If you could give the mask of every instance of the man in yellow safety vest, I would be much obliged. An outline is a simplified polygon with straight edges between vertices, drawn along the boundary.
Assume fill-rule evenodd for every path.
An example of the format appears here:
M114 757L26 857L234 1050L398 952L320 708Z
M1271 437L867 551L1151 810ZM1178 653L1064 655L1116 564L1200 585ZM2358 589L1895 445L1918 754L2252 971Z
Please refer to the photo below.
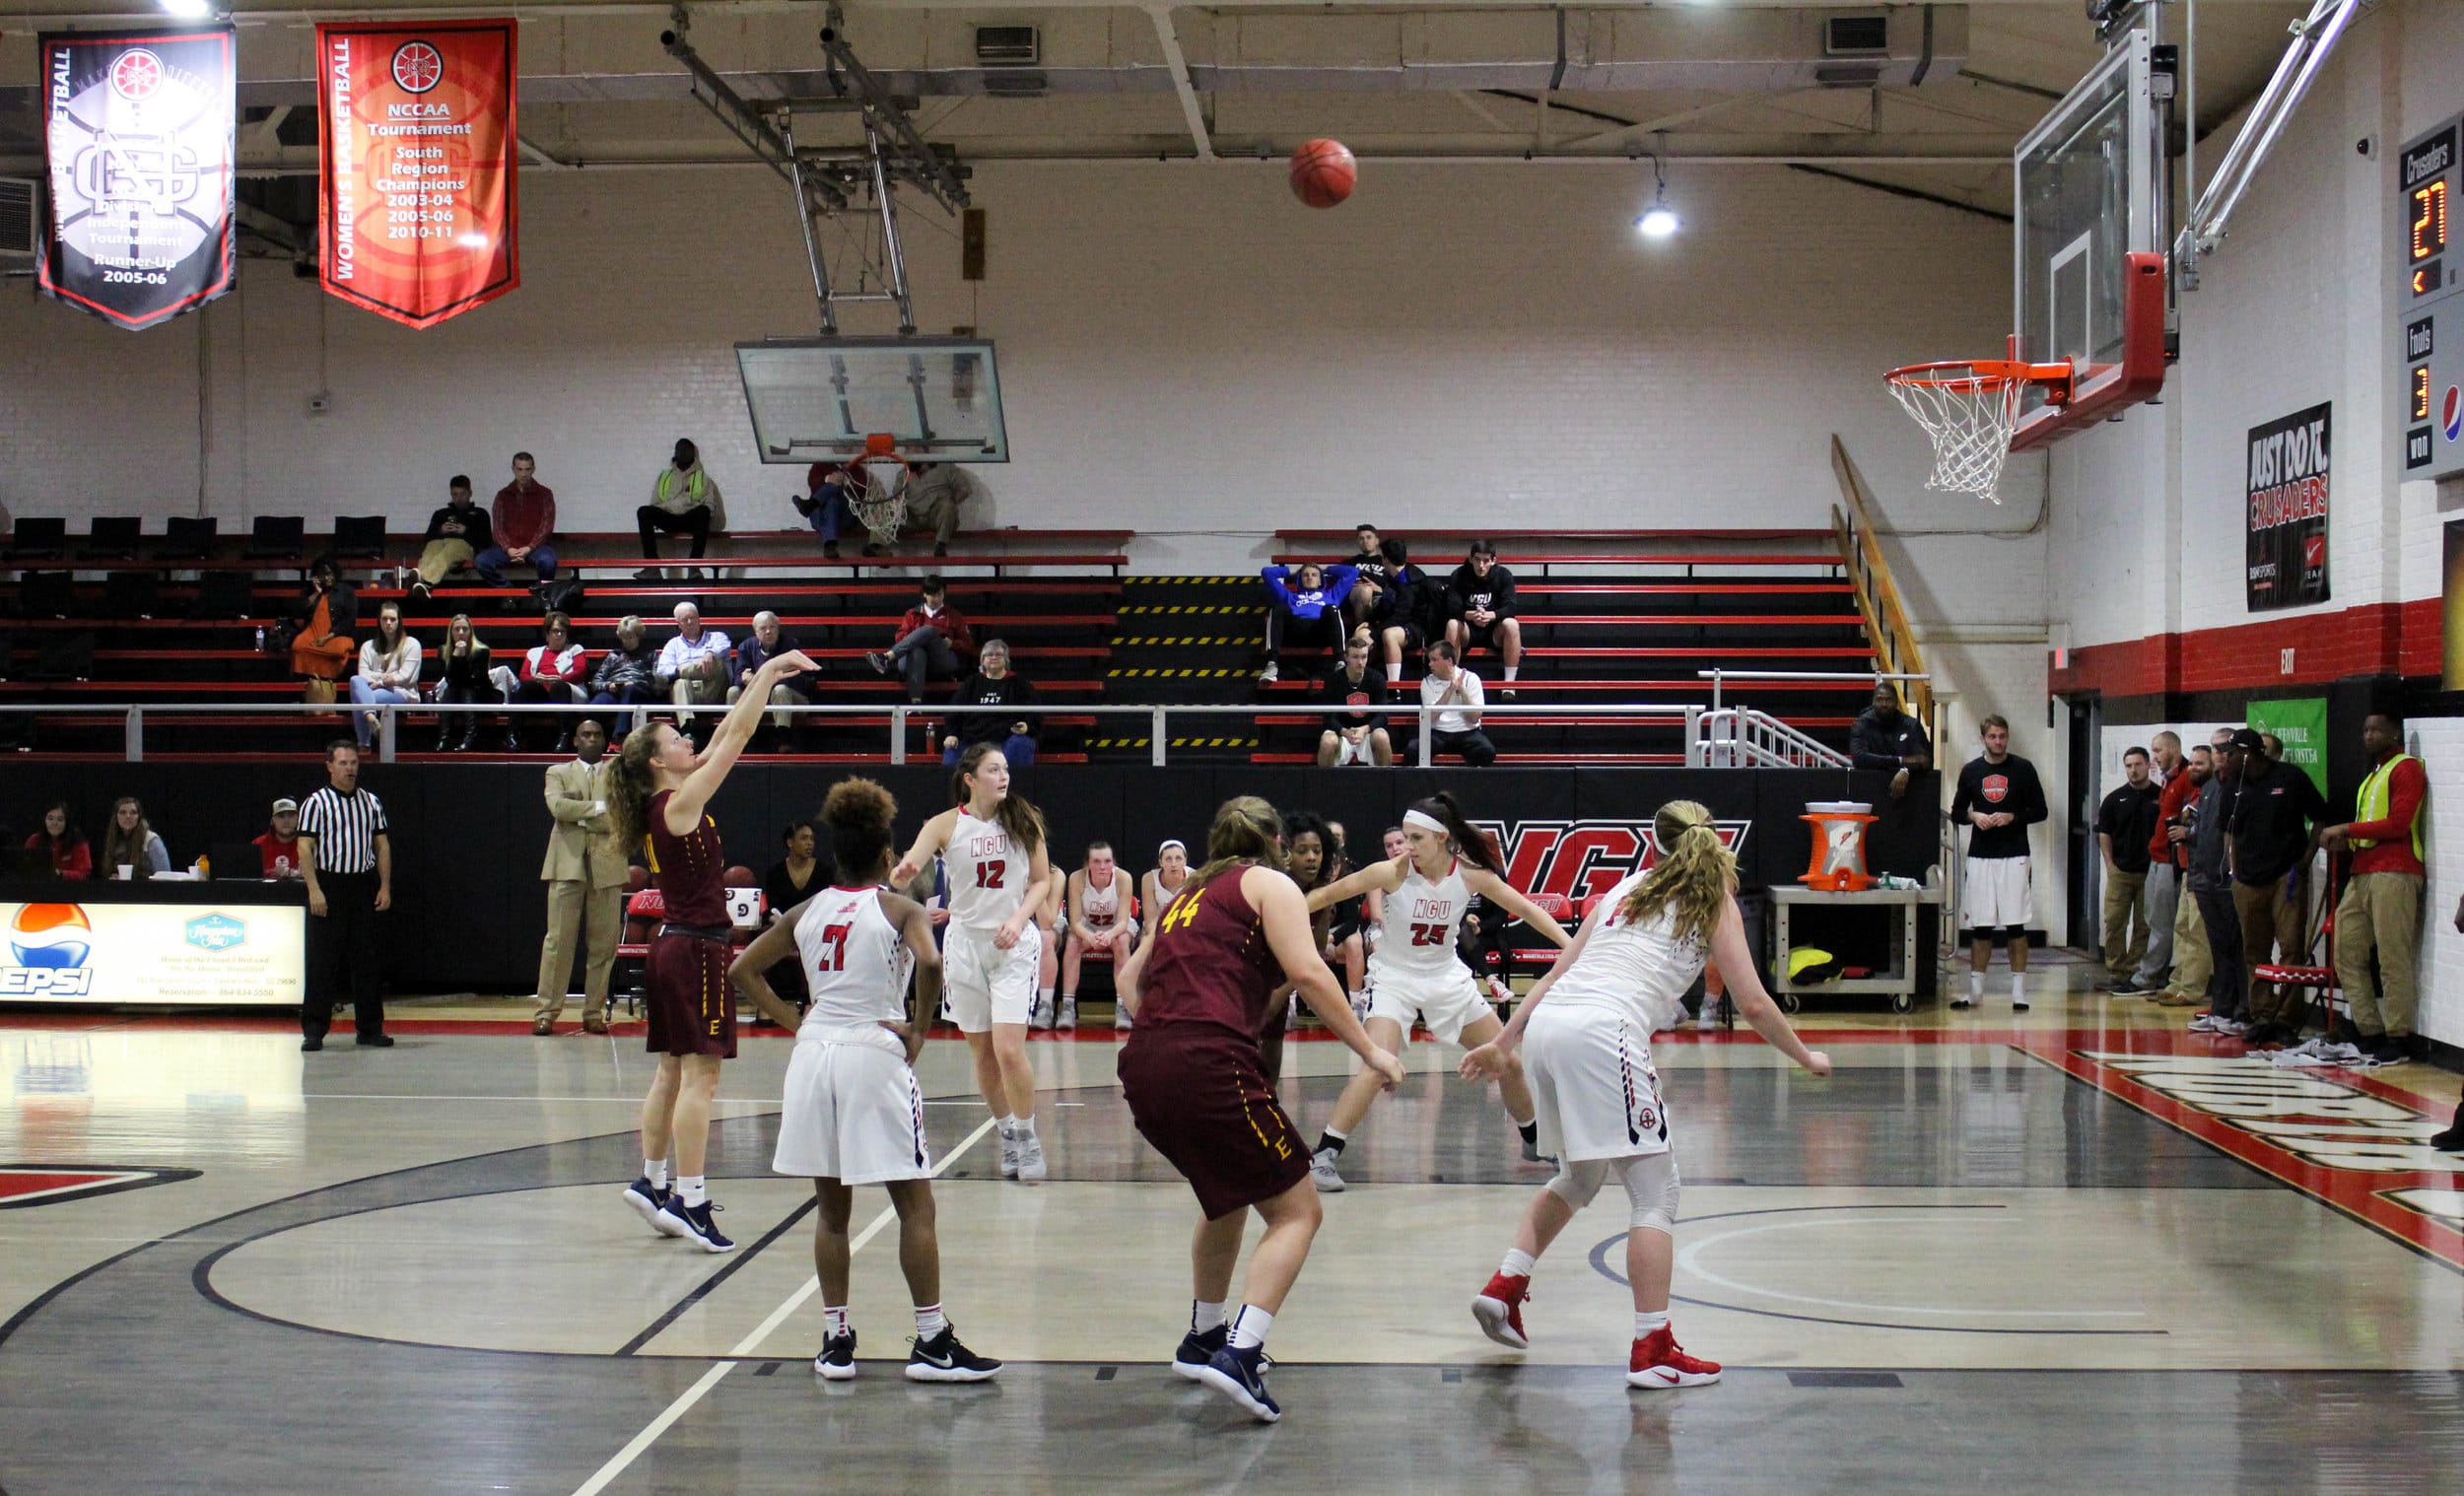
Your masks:
M724 531L722 500L717 482L703 469L695 443L686 438L677 440L671 459L654 477L650 503L637 510L639 534L644 558L652 563L636 574L637 579L661 580L654 532L690 536L692 560L703 559L713 530Z
M2428 779L2422 762L2403 751L2403 723L2394 714L2379 712L2365 717L2361 739L2373 766L2358 790L2355 820L2318 831L2320 845L2352 850L2350 874L2334 918L2337 977L2350 1005L2358 1049L2385 1062L2413 1059L2417 958L2425 882L2422 821ZM2376 982L2372 978L2372 954L2376 954Z

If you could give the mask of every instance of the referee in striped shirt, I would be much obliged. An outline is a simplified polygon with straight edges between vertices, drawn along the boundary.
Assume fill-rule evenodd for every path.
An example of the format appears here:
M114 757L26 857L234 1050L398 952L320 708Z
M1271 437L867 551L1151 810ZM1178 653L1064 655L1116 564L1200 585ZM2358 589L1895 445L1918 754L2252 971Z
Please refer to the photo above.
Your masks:
M365 1047L389 1048L394 1040L382 1033L382 994L375 916L389 909L391 860L388 823L376 795L358 787L359 750L349 738L330 743L325 756L330 784L309 795L300 809L299 840L309 904L308 996L302 1010L303 1052L321 1051L334 1004L346 983L355 1008L357 1043Z

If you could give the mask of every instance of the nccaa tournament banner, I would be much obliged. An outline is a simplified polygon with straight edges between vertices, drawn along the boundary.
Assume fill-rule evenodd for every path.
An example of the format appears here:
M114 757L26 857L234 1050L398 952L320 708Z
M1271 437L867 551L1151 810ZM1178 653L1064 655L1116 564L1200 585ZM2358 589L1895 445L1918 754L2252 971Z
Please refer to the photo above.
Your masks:
M233 283L236 241L233 204L236 100L234 34L229 28L133 29L41 35L39 83L48 190L36 281L43 292L133 331L152 326L225 294Z
M2329 596L2328 538L2331 404L2323 403L2248 431L2246 501L2246 604L2252 612L2326 601Z
M403 24L318 24L321 281L332 295L415 328L432 326L517 287L515 132L516 22L506 19Z

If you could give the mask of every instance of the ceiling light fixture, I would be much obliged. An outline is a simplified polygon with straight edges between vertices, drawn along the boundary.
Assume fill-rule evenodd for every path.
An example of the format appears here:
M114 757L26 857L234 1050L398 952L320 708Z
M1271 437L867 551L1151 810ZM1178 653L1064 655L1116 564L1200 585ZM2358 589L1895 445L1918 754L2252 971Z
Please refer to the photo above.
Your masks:
M1672 237L1681 226L1678 216L1667 202L1665 169L1659 157L1654 156L1655 193L1652 203L1634 222L1635 229L1645 238L1657 239Z
M199 20L209 16L212 8L210 0L160 0L162 10L173 18L185 20Z

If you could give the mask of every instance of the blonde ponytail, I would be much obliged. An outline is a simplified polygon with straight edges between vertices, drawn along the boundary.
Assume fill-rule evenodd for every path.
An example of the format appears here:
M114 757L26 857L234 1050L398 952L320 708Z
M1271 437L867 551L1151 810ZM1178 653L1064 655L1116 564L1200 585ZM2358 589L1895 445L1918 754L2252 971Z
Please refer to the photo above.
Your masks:
M657 744L656 733L661 723L646 722L629 732L607 781L607 798L618 845L629 852L639 848L648 833L648 808L656 786L650 761Z
M1264 865L1282 872L1286 865L1282 843L1283 821L1272 805L1257 796L1238 796L1224 802L1217 811L1207 837L1208 862L1190 875L1175 900L1194 898L1217 875L1243 865Z
M1648 920L1667 909L1677 939L1707 947L1737 881L1734 855L1722 841L1708 809L1697 802L1681 800L1666 803L1655 815L1654 837L1661 852L1655 865L1630 894L1616 916L1620 922L1631 924Z

